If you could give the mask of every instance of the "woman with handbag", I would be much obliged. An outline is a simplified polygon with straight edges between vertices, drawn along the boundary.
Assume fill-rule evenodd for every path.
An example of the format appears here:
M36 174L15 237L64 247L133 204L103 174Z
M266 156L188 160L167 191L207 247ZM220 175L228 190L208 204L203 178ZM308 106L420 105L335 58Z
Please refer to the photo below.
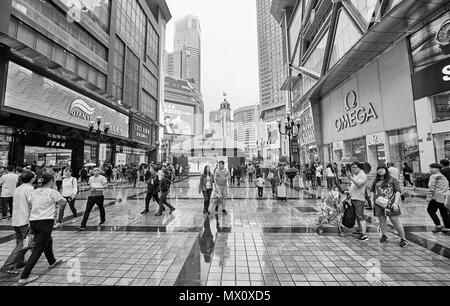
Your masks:
M401 239L400 246L404 248L409 245L406 239L404 229L399 217L401 214L401 210L399 205L401 197L401 189L398 180L390 176L389 172L386 166L381 166L377 168L377 175L371 187L371 197L372 203L375 203L374 208L374 216L379 218L379 220L382 236L379 242L383 243L388 241L387 230L388 232L387 217L389 217L392 223L399 234Z
M49 269L53 268L62 263L62 260L56 260L53 251L53 241L51 236L55 219L56 205L63 205L67 201L54 189L55 183L54 175L45 172L37 182L43 186L33 191L31 198L30 227L34 234L35 245L22 273L18 283L20 285L25 285L38 279L37 276L30 277L31 272L41 256L43 252L49 264Z
M72 175L72 170L69 168L67 168L64 174L65 178L63 179L62 186L62 190L61 195L65 198L67 202L60 206L58 214L57 222L54 227L54 229L60 228L63 226L62 223L64 216L66 206L68 203L74 218L78 217L77 216L77 211L75 207L75 199L78 192L78 183L76 179Z

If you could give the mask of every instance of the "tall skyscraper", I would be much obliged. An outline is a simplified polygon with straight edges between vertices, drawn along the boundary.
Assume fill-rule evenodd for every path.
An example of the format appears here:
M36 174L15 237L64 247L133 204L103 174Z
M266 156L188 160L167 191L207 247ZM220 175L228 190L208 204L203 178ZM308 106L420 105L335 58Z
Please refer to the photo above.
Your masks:
M258 39L259 61L260 97L260 101L263 120L267 122L274 121L281 115L285 113L287 98L286 93L280 90L287 76L287 72L283 62L283 53L282 32L280 26L271 14L271 6L272 0L257 0L257 17Z
M174 53L180 52L184 52L185 59L185 68L181 67L180 70L186 69L186 78L192 82L199 92L201 92L201 31L199 18L192 15L188 15L176 21L175 25L174 46ZM182 65L184 61L179 61L180 65Z
M257 146L259 138L259 127L260 107L258 104L240 108L234 111L233 117L235 130L235 140L245 145L246 155L247 158L250 159L258 156L258 146Z

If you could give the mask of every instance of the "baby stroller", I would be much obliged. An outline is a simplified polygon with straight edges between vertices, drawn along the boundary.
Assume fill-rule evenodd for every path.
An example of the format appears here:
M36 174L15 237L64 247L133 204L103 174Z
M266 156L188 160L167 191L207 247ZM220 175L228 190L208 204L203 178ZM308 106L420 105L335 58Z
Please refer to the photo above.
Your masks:
M345 210L345 205L348 200L349 202L349 195L343 192L341 188L339 188L339 191L328 191L327 196L323 199L323 203L320 210L320 215L317 222L316 229L317 234L322 235L324 234L324 225L329 224L336 225L338 229L338 232L341 237L345 236L344 228L342 225L342 217Z

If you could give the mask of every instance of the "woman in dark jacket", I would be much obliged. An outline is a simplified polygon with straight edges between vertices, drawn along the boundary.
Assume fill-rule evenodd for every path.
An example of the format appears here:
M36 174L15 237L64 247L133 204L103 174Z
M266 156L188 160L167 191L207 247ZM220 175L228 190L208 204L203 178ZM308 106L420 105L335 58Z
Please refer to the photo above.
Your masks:
M209 210L211 195L213 190L214 182L214 176L211 172L211 168L209 166L205 166L204 171L200 179L199 189L199 193L203 193L204 199L204 208L203 213L208 215L210 214Z

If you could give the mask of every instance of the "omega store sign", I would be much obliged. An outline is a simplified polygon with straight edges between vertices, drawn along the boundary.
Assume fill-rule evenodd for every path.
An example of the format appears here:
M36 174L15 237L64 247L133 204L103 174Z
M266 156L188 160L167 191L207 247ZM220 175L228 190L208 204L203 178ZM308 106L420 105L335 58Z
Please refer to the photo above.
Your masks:
M21 114L25 112L27 117L31 114L43 117L48 121L58 121L71 124L83 128L88 128L91 121L96 122L97 115L103 118L100 128L104 129L106 123L110 123L110 127L109 134L125 138L129 138L129 117L117 111L46 78L14 63L10 62L9 64L7 85L4 106L10 112Z

